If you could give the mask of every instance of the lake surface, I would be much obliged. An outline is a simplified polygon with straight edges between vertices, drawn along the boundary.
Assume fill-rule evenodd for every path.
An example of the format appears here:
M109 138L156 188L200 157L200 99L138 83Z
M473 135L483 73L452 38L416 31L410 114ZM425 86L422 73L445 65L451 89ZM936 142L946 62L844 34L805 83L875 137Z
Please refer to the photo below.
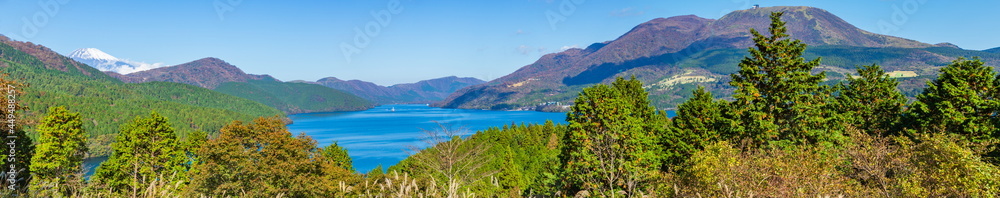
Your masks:
M347 149L353 161L355 169L360 172L366 172L381 164L385 168L394 165L411 154L410 146L427 147L421 140L427 136L424 130L439 130L438 122L452 129L465 128L466 135L492 127L499 127L512 124L533 123L542 124L547 120L551 120L556 123L565 123L565 113L553 113L529 111L497 111L435 108L422 105L383 105L365 111L297 114L287 116L294 121L288 128L295 135L302 133L310 136L318 142L318 146L323 147L331 144L335 141L341 146Z
M379 165L388 168L410 155L410 146L427 147L421 140L427 136L424 130L438 130L440 123L452 129L464 128L466 136L476 131L513 124L542 124L547 120L565 124L565 113L553 113L529 111L498 111L436 108L425 105L383 105L364 111L296 114L287 116L294 121L288 127L293 136L303 132L317 141L319 147L325 147L335 141L341 146L347 149L352 158L355 169L360 172L367 172ZM106 157L88 159L83 163L87 170L85 176L89 177L100 163L108 159ZM667 111L669 117L675 116L675 111Z
M565 113L552 113L529 111L497 111L435 108L422 105L383 105L364 111L296 114L287 116L294 121L288 128L293 135L304 133L317 141L319 147L325 147L336 141L341 146L347 149L357 171L367 172L381 164L386 169L409 156L411 146L427 147L421 141L427 134L423 131L440 129L438 122L452 129L464 128L466 136L472 134L476 131L510 124L533 123L541 124L548 120L558 123L565 123ZM86 159L84 163L87 178L92 175L99 164L107 160L107 157Z

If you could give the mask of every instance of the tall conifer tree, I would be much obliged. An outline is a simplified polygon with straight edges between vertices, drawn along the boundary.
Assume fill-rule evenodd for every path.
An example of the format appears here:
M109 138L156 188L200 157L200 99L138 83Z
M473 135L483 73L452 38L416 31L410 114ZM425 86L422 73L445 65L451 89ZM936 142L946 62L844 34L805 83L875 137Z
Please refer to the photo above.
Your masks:
M732 76L731 85L737 88L733 97L737 100L732 102L727 113L733 121L726 127L730 129L727 134L742 140L750 140L756 144L771 143L785 144L794 143L821 142L839 139L840 135L830 128L829 123L831 115L825 109L829 92L828 88L819 84L825 77L825 73L811 74L812 69L820 64L820 58L808 61L801 57L807 45L798 40L788 38L785 22L781 21L782 12L771 13L770 35L766 36L751 28L755 47L749 48L750 56L743 59L739 64L740 70Z
M839 111L845 123L868 132L873 135L878 134L885 135L891 131L895 131L901 117L903 108L906 102L906 98L897 88L899 82L894 79L888 77L883 69L877 63L869 66L864 66L857 69L859 76L856 77L848 75L847 81L850 82L846 85L842 84L838 85L840 93L837 97L837 101L835 110Z
M993 144L1000 139L1000 135L997 131L997 125L1000 120L997 116L1000 111L1000 101L998 101L998 86L1000 82L992 68L984 65L982 61L977 58L971 60L960 58L940 70L941 74L933 82L928 82L928 86L908 110L909 127L919 133L942 132L958 134L975 143L982 143Z
M154 112L148 117L138 117L129 123L122 125L120 132L112 146L113 153L96 171L93 178L100 186L121 194L135 196L142 194L152 182L174 182L185 178L186 169L184 165L187 158L185 151L177 139L173 129L166 118Z
M678 106L677 115L672 121L670 127L672 128L664 135L663 140L665 150L664 152L666 163L670 165L680 165L693 153L704 148L708 144L721 138L719 132L722 123L724 123L721 109L727 104L723 101L716 101L710 92L705 91L704 87L699 86L697 90L693 92L693 97L689 99L684 103Z

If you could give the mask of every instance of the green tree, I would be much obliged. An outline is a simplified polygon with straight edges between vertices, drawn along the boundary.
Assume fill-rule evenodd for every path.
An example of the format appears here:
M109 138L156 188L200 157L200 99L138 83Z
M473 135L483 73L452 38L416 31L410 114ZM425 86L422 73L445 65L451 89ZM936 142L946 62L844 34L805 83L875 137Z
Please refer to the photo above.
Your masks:
M505 148L502 166L497 176L502 189L508 190L508 197L517 197L522 196L521 193L524 189L526 185L524 176L522 172L522 168L519 164L517 159L513 156L515 152L508 145Z
M565 135L561 160L563 165L562 176L567 195L582 193L594 196L620 196L619 191L623 191L628 196L637 196L649 182L655 179L661 166L661 150L658 133L662 128L662 115L658 115L647 99L648 94L642 87L642 83L634 78L627 80L619 77L611 86L600 84L583 90L577 98L571 112L567 116L570 130Z
M183 149L166 117L161 116L154 111L146 118L138 117L129 123L123 125L115 143L112 144L113 153L96 171L92 179L98 183L99 188L104 188L113 192L129 195L134 197L145 194L147 187L166 183L173 184L184 181L186 169L184 165L187 160Z
M736 100L730 104L727 114L733 121L726 127L731 130L726 134L744 140L749 140L758 145L765 143L785 145L792 143L821 142L839 139L840 135L828 126L830 115L825 109L829 92L828 88L819 84L825 77L825 73L811 74L812 69L820 64L820 58L806 62L802 55L807 46L799 40L787 38L785 22L781 21L782 12L771 13L770 36L763 35L755 30L751 29L755 46L748 49L750 56L743 59L739 64L740 70L732 76L730 84L737 88L733 96Z
M894 79L888 77L883 69L877 63L869 66L865 66L857 69L859 76L856 77L849 75L847 79L849 85L839 84L838 89L840 93L836 98L837 100L835 109L841 114L844 124L850 124L873 135L878 134L886 134L892 131L899 122L903 113L902 111L907 99L897 88L899 82Z
M31 181L30 189L35 195L43 197L63 197L77 195L83 184L81 176L83 159L87 150L85 133L82 127L81 114L68 111L65 107L50 107L48 114L37 127L38 141L31 165L33 177Z
M678 106L677 116L673 118L670 126L671 130L665 133L663 140L664 147L665 163L668 166L674 166L682 164L693 153L702 149L707 145L717 140L721 139L719 132L723 123L722 109L727 105L725 101L716 101L710 92L705 91L700 85L689 100Z
M985 66L983 62L977 58L971 60L960 58L940 70L941 74L933 82L928 82L928 86L923 93L917 96L917 101L913 102L908 110L907 118L910 122L910 128L920 132L941 132L957 134L974 144L986 146L995 145L1000 138L998 138L997 126L1000 103L997 99L999 80L991 67Z
M351 157L348 155L348 151L344 148L339 146L337 142L334 142L330 145L325 147L320 150L320 154L336 166L352 172L355 171Z
M973 142L980 142L988 139L996 129L992 121L996 112L996 101L993 94L996 88L996 73L977 58L970 60L960 58L940 70L941 74L933 82L928 82L928 86L912 105L909 112L914 122L912 127L926 131L943 131L962 135Z
M223 127L219 136L206 142L197 152L199 163L194 166L193 171L204 174L193 175L188 196L251 197L272 197L277 196L300 197L319 197L330 196L335 185L339 185L339 181L351 174L343 169L335 166L318 153L315 141L303 134L294 138L279 117L266 118L262 117L251 123L236 121Z

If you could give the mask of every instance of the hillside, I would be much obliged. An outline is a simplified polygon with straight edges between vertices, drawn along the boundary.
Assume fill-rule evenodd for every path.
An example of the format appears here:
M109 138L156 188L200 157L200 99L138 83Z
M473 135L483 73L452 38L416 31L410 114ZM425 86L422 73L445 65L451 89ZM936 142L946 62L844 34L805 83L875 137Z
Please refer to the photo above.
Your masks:
M352 111L364 110L374 106L371 102L357 96L341 91L314 84L285 82L270 80L250 80L246 82L229 82L223 83L213 90L227 94L256 101L283 111L290 114L313 112Z
M617 76L634 75L645 83L655 106L662 109L673 108L687 97L697 85L705 86L717 96L727 97L729 74L736 71L738 61L746 54L746 48L751 46L749 29L767 30L769 12L783 11L791 38L798 39L809 45L806 58L823 57L822 65L816 70L829 72L829 80L838 80L853 72L856 65L877 63L890 71L914 71L919 78L903 79L904 92L913 93L923 86L923 81L936 74L937 69L959 56L980 56L990 64L1000 63L1000 56L985 52L938 46L898 37L877 34L859 29L825 10L809 7L768 7L734 11L718 19L707 19L691 15L654 19L638 25L615 40L593 44L583 49L573 49L545 55L535 62L525 66L510 74L483 84L472 86L458 91L434 106L456 108L507 110L523 110L546 109L549 104L568 103L584 87L597 83L608 83Z
M283 111L288 114L333 111L344 111L363 110L373 107L371 103L348 93L322 86L298 83L282 82L267 75L258 75L248 74L237 67L217 58L209 57L178 65L147 70L124 75L111 72L106 72L111 76L132 83L153 82L157 81L182 83L211 89L235 96L256 101Z
M998 48L993 48L985 50L982 51L986 52L995 53L1000 53L1000 47L996 47Z
M398 84L386 87L369 82L357 80L344 81L333 77L322 78L315 83L335 89L345 91L375 102L381 104L416 103L431 103L443 100L449 95L462 88L483 83L485 82L475 78L450 76L441 78L420 81L415 83Z
M176 83L156 82L132 84L124 83L95 69L62 56L41 45L16 41L0 36L0 72L9 75L5 78L28 84L21 90L25 93L17 101L29 109L20 115L29 132L34 131L32 127L51 106L65 106L70 110L85 115L83 126L94 143L92 155L108 155L106 146L97 142L110 143L111 135L116 134L121 124L135 117L148 115L153 110L171 119L173 125L182 137L193 131L217 132L222 126L235 120L248 121L261 116L284 115L281 111L256 102L194 86Z
M250 80L274 79L269 76L247 74L237 67L230 64L220 59L209 57L178 65L168 67L164 67L127 74L125 78L121 78L122 81L133 83L149 82L153 81L172 82L188 84L206 88L212 89L225 82L246 82Z

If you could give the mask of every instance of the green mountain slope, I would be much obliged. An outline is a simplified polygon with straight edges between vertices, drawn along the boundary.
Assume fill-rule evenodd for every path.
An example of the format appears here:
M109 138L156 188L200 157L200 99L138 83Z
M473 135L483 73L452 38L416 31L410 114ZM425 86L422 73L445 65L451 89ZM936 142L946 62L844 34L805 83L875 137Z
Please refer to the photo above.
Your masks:
M996 53L1000 53L1000 47L995 47L997 48L986 49L988 50L982 50L985 52Z
M116 134L121 124L141 115L148 115L151 110L169 118L181 137L198 130L212 133L234 120L249 121L260 116L284 115L281 111L256 102L198 87L177 83L155 82L132 84L124 83L90 67L61 56L42 46L2 38L0 44L0 72L9 75L5 77L29 85L20 88L25 94L18 98L18 102L30 110L21 113L20 119L24 122L27 130L33 132L32 128L50 106L66 106L69 110L82 113L84 120L83 127L94 142L109 142L111 134ZM100 148L90 153L96 155L107 155ZM100 147L107 145L94 145Z
M284 82L269 80L250 80L246 82L227 82L221 84L213 90L223 93L259 102L291 114L298 113L314 112L337 111L354 111L367 109L373 107L374 104L364 99L348 93L323 86L314 84Z
M187 84L223 92L227 94L259 102L283 111L288 114L330 111L353 111L367 109L373 107L372 103L351 94L319 85L288 82L282 82L268 75L261 75L247 74L239 68L220 59L209 57L178 65L137 72L125 75L108 72L114 77L128 83L159 82L170 82Z

